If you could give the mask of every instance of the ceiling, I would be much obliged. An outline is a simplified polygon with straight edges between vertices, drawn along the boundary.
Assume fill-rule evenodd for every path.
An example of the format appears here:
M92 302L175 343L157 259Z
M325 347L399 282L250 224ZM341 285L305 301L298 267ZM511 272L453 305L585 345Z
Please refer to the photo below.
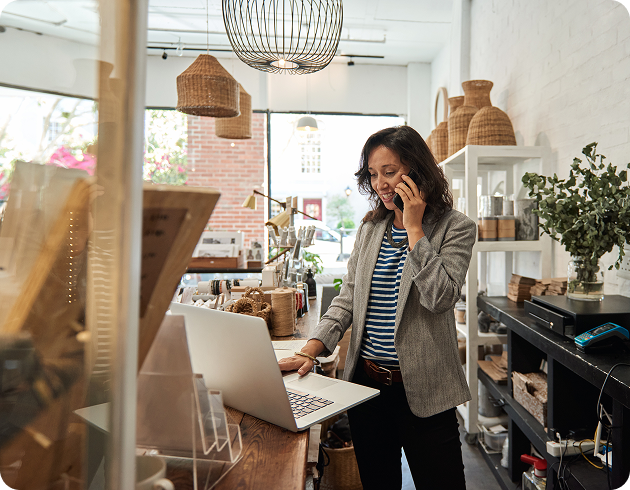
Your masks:
M405 65L411 62L431 62L447 42L450 35L452 0L343 0L343 29L335 62L348 62L350 54L355 64L368 63L372 64ZM148 54L161 56L165 49L169 56L177 55L176 48L181 45L181 55L195 57L209 46L212 55L219 57L230 57L232 51L224 28L220 0L149 0L148 39ZM14 0L5 7L0 18L0 27L15 28L97 46L99 37L98 0Z

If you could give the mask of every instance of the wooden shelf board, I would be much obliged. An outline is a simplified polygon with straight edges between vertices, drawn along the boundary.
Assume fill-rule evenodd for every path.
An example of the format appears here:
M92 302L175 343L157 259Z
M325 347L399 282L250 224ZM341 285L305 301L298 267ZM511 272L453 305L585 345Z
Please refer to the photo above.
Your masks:
M476 242L473 248L473 252L521 252L519 251L528 252L543 252L549 245L542 240L521 240L519 241L486 241Z

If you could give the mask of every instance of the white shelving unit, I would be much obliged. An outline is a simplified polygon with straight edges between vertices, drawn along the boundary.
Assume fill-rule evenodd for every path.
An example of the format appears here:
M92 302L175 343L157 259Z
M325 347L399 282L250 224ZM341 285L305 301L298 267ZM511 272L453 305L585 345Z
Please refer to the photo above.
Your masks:
M523 252L540 252L538 278L547 277L551 274L551 239L546 234L538 240L526 241L475 242L466 281L466 325L457 324L457 330L466 336L466 376L472 395L472 400L458 408L463 418L470 443L478 432L478 384L477 367L478 345L507 344L507 335L479 332L477 320L478 311L476 301L479 290L486 289L486 274L488 263L488 252L505 252L505 290L514 270L514 253ZM545 147L493 146L468 145L440 164L452 186L453 180L458 179L464 180L460 196L466 199L466 214L477 223L478 219L478 186L481 185L481 194L491 194L492 190L487 188L492 172L504 172L505 194L516 194L521 188L521 177L525 170L543 173L544 162L549 161L550 149Z

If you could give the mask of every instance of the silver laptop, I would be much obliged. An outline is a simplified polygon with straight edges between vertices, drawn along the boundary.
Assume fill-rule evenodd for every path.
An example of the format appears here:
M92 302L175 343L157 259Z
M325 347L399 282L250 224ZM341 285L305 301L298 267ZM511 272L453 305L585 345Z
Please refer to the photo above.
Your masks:
M171 302L170 310L172 314L184 316L188 345L194 374L202 374L208 389L221 390L225 404L261 419L295 432L305 429L340 412L378 395L379 390L312 373L300 377L296 372L283 376L279 368L265 321L260 318Z

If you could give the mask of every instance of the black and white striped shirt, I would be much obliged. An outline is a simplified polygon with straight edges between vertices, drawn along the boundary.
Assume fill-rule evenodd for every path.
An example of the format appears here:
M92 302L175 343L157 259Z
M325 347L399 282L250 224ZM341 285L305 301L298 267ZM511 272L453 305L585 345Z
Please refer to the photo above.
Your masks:
M394 331L398 296L402 272L408 249L407 245L400 248L391 247L384 235L372 279L368 304L365 329L361 349L361 356L370 359L383 366L399 366L398 358L394 344ZM407 237L406 230L402 230L392 226L392 237L395 242L399 242Z

